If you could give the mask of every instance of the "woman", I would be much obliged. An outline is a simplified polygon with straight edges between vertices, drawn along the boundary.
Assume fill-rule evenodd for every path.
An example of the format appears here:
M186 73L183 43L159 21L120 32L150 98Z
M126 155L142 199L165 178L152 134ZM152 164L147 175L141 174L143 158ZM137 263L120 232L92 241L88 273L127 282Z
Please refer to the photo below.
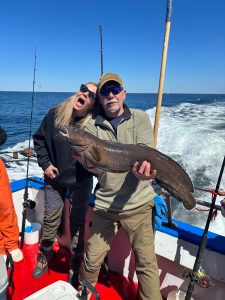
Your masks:
M82 127L91 116L94 106L97 87L97 83L89 82L80 86L80 91L73 95L57 106L49 110L36 133L33 135L34 147L37 154L38 165L43 169L45 180L45 212L41 239L40 244L40 251L37 257L37 262L32 276L39 279L47 270L48 264L54 253L52 249L60 224L67 188L69 187L71 192L72 204L70 216L71 246L71 251L73 255L74 263L79 269L79 263L84 251L84 236L85 216L88 208L90 195L92 190L93 181L92 174L87 171L77 162L73 159L71 147L59 137L58 132L62 126L73 125L78 125Z

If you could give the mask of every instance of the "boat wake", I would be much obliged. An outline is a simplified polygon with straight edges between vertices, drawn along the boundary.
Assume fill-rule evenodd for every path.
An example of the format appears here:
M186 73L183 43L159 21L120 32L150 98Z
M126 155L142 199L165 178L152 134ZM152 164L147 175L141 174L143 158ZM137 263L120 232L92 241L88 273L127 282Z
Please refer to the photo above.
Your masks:
M181 165L189 175L192 180L194 186L205 189L215 189L225 152L225 132L224 128L225 120L225 107L223 103L219 103L211 105L201 104L182 103L178 105L170 107L162 107L161 112L159 132L157 149L171 157ZM180 203L173 201L173 217L190 224L204 228L208 214L208 210L201 206L200 211L195 209L190 211L185 211ZM215 220L211 222L210 230L223 236L225 232L225 223L220 211ZM205 201L211 202L211 193L195 190L195 198ZM155 113L155 108L147 111L153 125ZM225 190L225 174L223 174L221 188ZM220 205L220 201L223 197L217 197L216 205Z
M27 154L28 144L29 146L28 140L24 142L21 142L12 147L9 147L0 152L0 157L4 162L6 166L8 174L10 181L13 181L25 178L27 173ZM34 176L43 177L43 170L38 166L37 161L36 154L33 149L33 145L31 142L31 155L29 161L29 169L28 176Z

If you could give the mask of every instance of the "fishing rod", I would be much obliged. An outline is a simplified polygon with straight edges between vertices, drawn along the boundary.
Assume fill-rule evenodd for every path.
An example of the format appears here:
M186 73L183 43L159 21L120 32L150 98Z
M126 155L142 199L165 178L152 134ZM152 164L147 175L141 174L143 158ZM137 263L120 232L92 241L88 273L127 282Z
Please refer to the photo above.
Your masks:
M102 40L102 27L100 24L99 28L100 34L100 57L101 65L101 69L100 78L103 74L103 55Z
M22 205L23 205L22 220L21 239L21 248L23 248L24 242L25 225L26 219L26 210L27 208L32 209L35 207L36 203L32 200L28 199L29 194L28 193L28 185L29 177L28 179L29 171L30 155L27 156L27 161L26 180L24 194L24 201ZM36 62L37 54L36 56L37 49L35 49L34 69L33 74L33 83L32 94L31 109L30 120L29 137L29 141L28 150L30 150L31 138L32 127L33 115L34 98L35 94L35 88L34 90L35 85L36 67Z
M159 124L160 114L162 101L162 97L164 82L167 55L169 38L171 21L172 11L172 0L167 0L166 25L165 30L165 31L163 48L161 66L159 83L158 90L157 104L155 117L154 130L154 147L156 147L157 143L158 130Z
M225 155L224 157L220 172L217 182L215 190L213 194L212 201L209 212L207 220L203 234L201 240L198 250L196 258L194 265L193 270L189 275L190 279L190 281L186 295L185 300L190 300L192 294L194 290L194 286L198 278L197 274L200 269L202 259L205 247L206 247L207 237L209 226L213 215L213 211L215 207L215 205L216 199L218 194L219 196L220 185L225 165Z

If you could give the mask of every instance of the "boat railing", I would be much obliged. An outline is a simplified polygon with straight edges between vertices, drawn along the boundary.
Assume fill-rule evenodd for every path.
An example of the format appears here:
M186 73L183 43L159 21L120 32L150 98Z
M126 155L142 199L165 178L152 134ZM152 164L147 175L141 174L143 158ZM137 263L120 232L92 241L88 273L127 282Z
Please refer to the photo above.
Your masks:
M172 207L171 202L172 204L172 198L173 198L168 192L164 191L163 192L164 198L167 204L168 211L167 214L167 222L163 224L166 225L168 227L174 228L176 226L173 222L172 219L173 210L172 212ZM212 203L210 202L205 201L198 198L194 198L196 199L196 204L197 204L204 207L209 208L211 207ZM214 205L214 209L220 211L221 211L221 205L215 204Z

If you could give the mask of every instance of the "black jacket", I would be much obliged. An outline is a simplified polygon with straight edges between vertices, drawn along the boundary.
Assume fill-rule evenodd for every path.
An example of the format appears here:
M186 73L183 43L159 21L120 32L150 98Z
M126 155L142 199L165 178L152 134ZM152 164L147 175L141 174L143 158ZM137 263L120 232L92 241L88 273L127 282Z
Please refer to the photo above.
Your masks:
M40 126L36 132L33 136L34 145L34 149L37 154L37 158L39 166L45 171L51 164L58 168L59 172L59 176L51 182L57 184L57 179L59 179L61 184L66 186L70 186L92 178L92 174L84 169L72 156L72 150L69 144L62 139L59 135L59 129L55 125L55 108L51 108L47 114L44 118Z
M0 146L1 146L5 143L7 139L7 135L5 131L1 126L0 128Z

